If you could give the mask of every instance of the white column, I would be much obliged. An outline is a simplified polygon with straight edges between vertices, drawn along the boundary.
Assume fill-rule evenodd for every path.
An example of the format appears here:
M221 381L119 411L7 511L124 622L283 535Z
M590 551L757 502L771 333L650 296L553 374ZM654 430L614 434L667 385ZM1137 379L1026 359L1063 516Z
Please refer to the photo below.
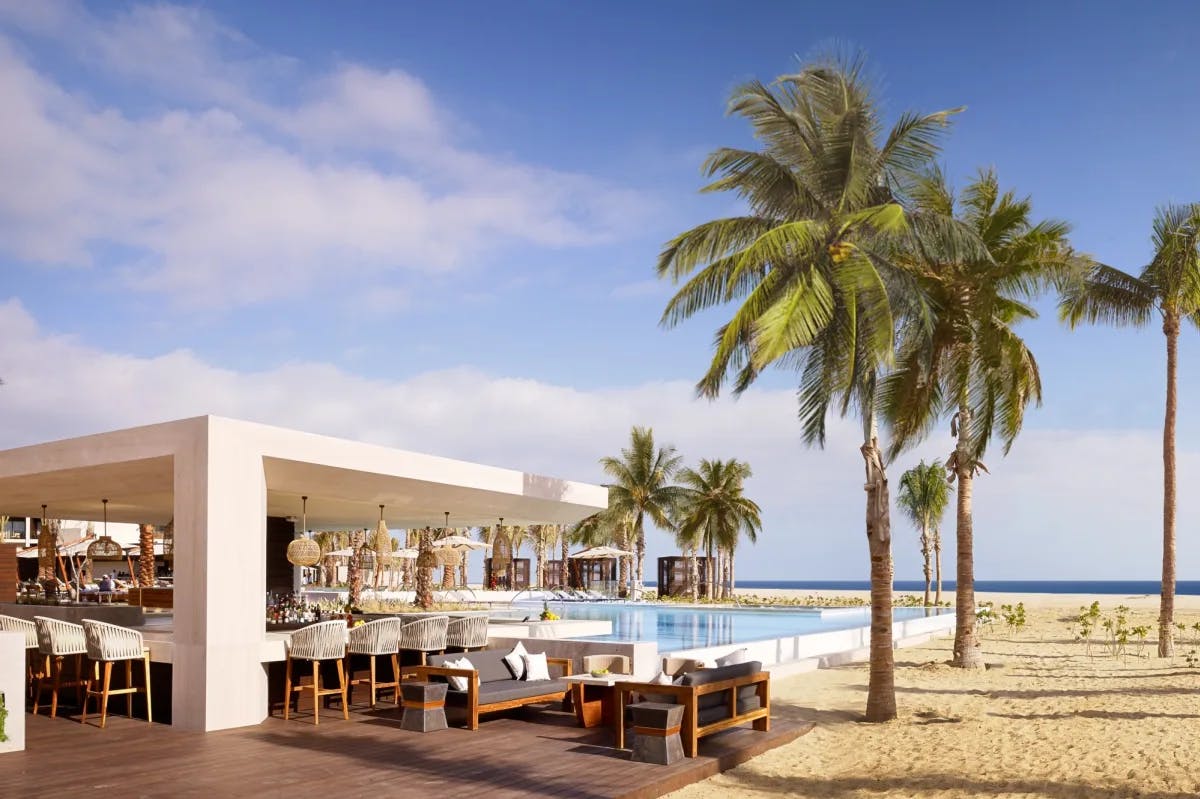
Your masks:
M225 420L210 418L194 446L175 455L175 598L172 709L173 724L183 728L206 731L258 724L267 716L267 678L260 656L264 637L266 488L261 454L234 435Z
M0 632L0 691L4 696L7 715L4 731L8 740L0 743L0 753L20 751L25 749L26 663L25 637L23 633L15 632Z

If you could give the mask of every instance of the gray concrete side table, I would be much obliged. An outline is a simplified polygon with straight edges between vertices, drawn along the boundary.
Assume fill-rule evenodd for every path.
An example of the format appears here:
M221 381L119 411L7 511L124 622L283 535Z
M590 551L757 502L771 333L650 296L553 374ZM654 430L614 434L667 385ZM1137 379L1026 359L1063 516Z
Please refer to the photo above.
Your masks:
M648 702L630 705L634 736L632 747L632 761L671 765L684 757L680 736L680 731L684 709L684 705Z
M429 732L447 729L447 724L444 707L448 687L448 683L437 683L413 681L401 681L401 692L403 711L401 725L402 729L420 732Z

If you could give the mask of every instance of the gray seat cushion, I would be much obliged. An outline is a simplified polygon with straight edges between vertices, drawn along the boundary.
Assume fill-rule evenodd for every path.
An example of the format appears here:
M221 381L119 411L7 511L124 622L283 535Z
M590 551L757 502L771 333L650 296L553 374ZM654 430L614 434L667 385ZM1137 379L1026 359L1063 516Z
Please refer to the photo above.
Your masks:
M523 699L535 696L566 693L570 684L560 680L538 681L530 682L508 679L480 684L478 702L480 706ZM466 692L447 691L447 704L462 706L466 700Z
M468 659L478 672L481 685L495 681L506 681L512 679L512 674L504 663L503 658L509 650L481 650L463 653L455 653L429 656L428 663L432 666L443 666L449 661L456 661L464 657Z
M717 706L700 709L697 714L698 724L704 726L728 718L728 704L721 706ZM748 699L739 699L738 704L738 713L742 714L763 707L759 697L755 696Z

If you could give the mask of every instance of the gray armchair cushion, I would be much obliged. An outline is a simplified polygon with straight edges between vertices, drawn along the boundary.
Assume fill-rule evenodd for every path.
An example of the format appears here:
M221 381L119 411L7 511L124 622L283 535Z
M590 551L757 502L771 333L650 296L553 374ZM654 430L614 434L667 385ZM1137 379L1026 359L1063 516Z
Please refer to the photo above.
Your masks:
M726 704L722 705L699 709L697 713L698 723L702 726L723 720L729 717L727 701ZM738 699L738 713L743 714L762 707L761 700L756 696L749 699Z
M560 680L526 682L510 679L480 683L478 702L479 706L522 699L530 697L551 694L565 693L569 689L569 684ZM466 702L467 693L450 690L447 694L447 705L462 707Z
M696 686L753 675L761 671L761 662L754 661L685 673L680 680L680 684ZM699 711L717 707L727 707L729 702L728 691L721 691L700 696L697 705ZM739 698L743 700L756 695L754 686L739 687ZM698 718L704 714L699 713Z

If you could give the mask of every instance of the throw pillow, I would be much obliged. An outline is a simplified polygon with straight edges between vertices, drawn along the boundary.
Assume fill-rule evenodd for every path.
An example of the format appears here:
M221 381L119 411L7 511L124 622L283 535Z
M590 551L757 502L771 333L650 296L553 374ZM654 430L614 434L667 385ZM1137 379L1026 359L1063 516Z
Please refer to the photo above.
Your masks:
M718 667L733 665L749 662L750 657L747 648L740 648L722 657L717 658L715 662Z
M458 691L466 691L468 688L468 682L469 678L465 676L448 676L447 679L452 689ZM447 661L443 664L446 668L459 669L468 669L474 671L475 667L466 656L454 661Z
M676 696L669 694L641 693L641 701L669 704L673 704L677 702ZM660 670L657 675L649 681L651 684L666 685L677 684L670 675Z
M545 653L534 654L526 653L522 657L525 668L525 675L524 679L527 681L547 681L551 679L548 668L547 657Z
M525 672L525 667L523 657L528 653L522 643L518 642L512 650L506 655L502 659L512 675L513 679L519 680L523 679Z

